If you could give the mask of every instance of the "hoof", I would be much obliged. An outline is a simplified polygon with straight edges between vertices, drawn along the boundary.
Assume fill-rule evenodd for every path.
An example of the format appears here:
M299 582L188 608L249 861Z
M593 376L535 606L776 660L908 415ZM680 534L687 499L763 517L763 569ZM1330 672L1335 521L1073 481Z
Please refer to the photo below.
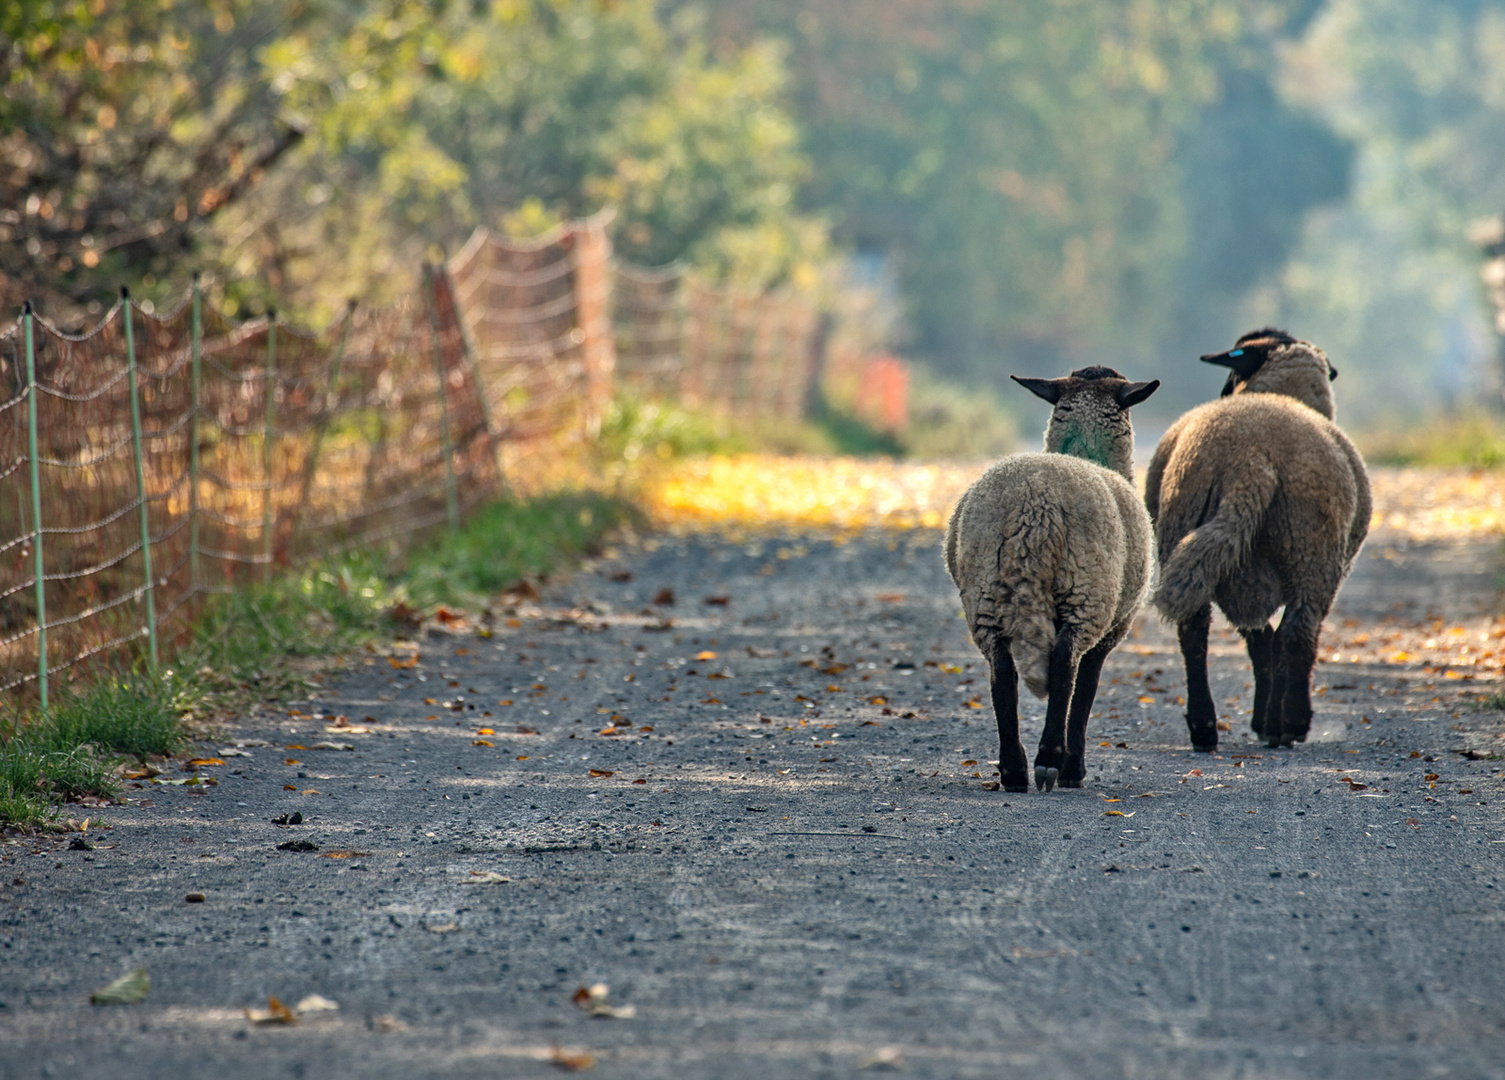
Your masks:
M1214 741L1209 744L1204 744L1193 742L1192 747L1193 751L1201 753L1214 753L1218 748L1218 743Z
M1029 789L1027 782L1022 784L1007 784L1003 785L1003 790L1010 793L1027 793Z
M1287 748L1293 747L1298 737L1294 735L1285 735L1280 738L1279 743L1280 746Z
M1266 746L1271 749L1280 748L1282 741L1281 736L1277 734L1266 737Z
M1083 780L1079 778L1077 779L1062 779L1058 781L1060 788L1081 788L1083 785Z
M1034 771L1035 781L1037 790L1047 792L1051 791L1056 785L1059 774L1059 769L1036 765Z

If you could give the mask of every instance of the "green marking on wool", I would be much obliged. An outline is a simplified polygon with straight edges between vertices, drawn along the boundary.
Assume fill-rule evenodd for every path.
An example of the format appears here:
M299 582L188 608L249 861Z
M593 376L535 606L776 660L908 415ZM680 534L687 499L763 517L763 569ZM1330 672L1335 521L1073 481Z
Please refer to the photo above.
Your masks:
M1058 452L1067 455L1084 459L1104 467L1111 467L1110 460L1112 441L1101 432L1083 430L1075 424L1065 429Z

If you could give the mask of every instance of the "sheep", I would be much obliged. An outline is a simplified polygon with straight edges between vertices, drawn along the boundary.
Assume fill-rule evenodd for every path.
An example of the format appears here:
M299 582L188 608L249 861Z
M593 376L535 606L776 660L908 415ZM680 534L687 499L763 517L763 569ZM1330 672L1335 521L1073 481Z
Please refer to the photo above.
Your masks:
M1272 748L1306 740L1311 722L1310 682L1322 623L1367 534L1372 507L1369 480L1361 455L1335 423L1330 381L1337 375L1320 349L1272 327L1245 334L1231 351L1200 358L1232 369L1221 399L1191 409L1170 427L1156 449L1146 477L1145 504L1154 523L1161 577L1153 602L1176 627L1187 676L1187 724L1194 750L1211 752L1218 746L1217 719L1207 675L1207 647L1213 601L1244 637L1255 673L1252 730ZM1280 607L1286 608L1277 630L1269 622Z
M1048 701L1045 724L1033 767L1037 790L1080 786L1085 776L1085 734L1104 659L1126 634L1148 593L1152 571L1151 523L1132 485L1133 433L1127 410L1148 398L1161 384L1128 381L1112 368L1092 366L1058 379L1013 378L1054 407L1045 434L1045 453L1017 453L996 462L963 495L951 517L943 546L946 568L959 589L970 636L989 664L992 702L999 728L1001 786L1010 793L1028 791L1026 756L1018 735L1018 677L1033 694Z

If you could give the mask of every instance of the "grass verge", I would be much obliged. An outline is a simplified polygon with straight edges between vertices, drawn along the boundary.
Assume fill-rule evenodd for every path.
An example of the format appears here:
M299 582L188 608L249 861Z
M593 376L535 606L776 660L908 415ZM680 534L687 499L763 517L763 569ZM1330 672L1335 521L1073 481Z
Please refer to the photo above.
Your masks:
M386 560L368 552L351 552L215 599L200 616L189 639L161 675L111 673L85 684L61 687L50 709L0 720L0 826L40 827L55 819L61 804L88 796L111 798L120 792L117 768L123 757L145 758L171 754L189 742L185 718L205 719L245 705L249 701L282 698L306 689L311 662L357 647L393 628L392 613L441 604L476 605L519 581L543 579L574 560L599 550L611 532L640 518L627 501L587 492L501 499L477 511L458 531L443 534L399 559Z

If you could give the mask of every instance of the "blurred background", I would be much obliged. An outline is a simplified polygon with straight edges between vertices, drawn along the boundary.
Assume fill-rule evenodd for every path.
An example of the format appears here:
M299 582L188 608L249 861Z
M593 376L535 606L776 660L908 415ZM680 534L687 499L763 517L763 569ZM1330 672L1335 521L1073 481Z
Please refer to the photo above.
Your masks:
M1006 380L1009 373L1052 375L1091 362L1166 382L1140 423L1150 429L1218 391L1223 376L1195 359L1268 322L1322 345L1340 371L1340 417L1377 457L1495 463L1503 370L1483 268L1505 200L1505 0L707 0L509 0L440 2L305 0L12 0L0 13L0 301L12 313L25 297L65 330L96 323L125 281L146 307L175 305L197 269L224 316L251 318L271 308L314 328L334 323L352 295L379 302L411 289L424 263L458 251L478 225L520 239L608 208L614 256L642 267L676 263L725 287L802 292L860 355L899 358L908 383L902 414L867 409L868 443L833 436L835 447L974 457L1033 440L1043 418ZM849 410L865 391L830 391Z

